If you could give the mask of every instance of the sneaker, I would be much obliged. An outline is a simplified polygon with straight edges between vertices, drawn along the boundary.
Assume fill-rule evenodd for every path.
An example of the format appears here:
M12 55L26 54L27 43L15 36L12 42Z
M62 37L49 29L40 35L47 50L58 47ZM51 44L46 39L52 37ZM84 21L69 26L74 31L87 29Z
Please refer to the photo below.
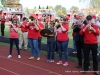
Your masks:
M60 61L57 63L58 65L62 64L62 61Z
M62 65L64 66L68 66L68 62L66 62Z
M25 52L27 49L24 49Z
M50 60L49 62L54 62L54 60Z
M18 58L21 58L20 54L19 56L18 54Z
M34 58L34 57L30 57L29 60L35 59Z
M38 57L37 60L40 60L40 57Z
M46 59L48 60L45 60L45 62L49 62L51 60Z
M97 56L99 56L99 52L98 51Z
M76 51L71 52L74 54L75 54L78 52Z
M11 58L13 56L10 55L6 58Z

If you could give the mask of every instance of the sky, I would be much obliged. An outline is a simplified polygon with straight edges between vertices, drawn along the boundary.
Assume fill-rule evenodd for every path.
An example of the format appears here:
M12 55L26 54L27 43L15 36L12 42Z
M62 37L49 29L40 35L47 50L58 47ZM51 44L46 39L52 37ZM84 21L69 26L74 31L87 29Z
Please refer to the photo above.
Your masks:
M45 8L48 6L46 5L51 6L55 7L57 5L61 5L67 9L70 9L72 6L76 6L80 9L88 7L88 0L85 1L87 2L79 2L79 0L20 0L20 2L23 6L25 9L26 7L30 8L30 9L35 7L35 5L38 9L39 5L42 7L46 7Z

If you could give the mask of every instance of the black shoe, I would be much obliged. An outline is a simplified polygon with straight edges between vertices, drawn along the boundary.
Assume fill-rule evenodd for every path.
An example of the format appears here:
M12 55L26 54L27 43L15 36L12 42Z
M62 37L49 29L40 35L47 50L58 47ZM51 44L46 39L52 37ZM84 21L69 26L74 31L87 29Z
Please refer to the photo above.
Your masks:
M94 72L95 75L99 75L99 72Z
M77 68L82 68L82 65L78 65L78 66L75 67Z

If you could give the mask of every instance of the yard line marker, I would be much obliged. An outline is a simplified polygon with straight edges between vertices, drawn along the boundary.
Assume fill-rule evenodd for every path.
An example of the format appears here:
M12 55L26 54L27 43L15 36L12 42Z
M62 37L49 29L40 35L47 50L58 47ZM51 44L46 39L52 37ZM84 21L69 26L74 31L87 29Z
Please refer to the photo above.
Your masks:
M11 73L17 75L21 75L19 74L18 74L7 69L0 67L0 69L4 70Z
M32 65L22 62L12 59L8 59L19 63L26 65L37 68L48 72L56 75L63 75L58 73L57 73L43 68L36 66ZM0 56L0 57L5 58L6 58L8 57Z

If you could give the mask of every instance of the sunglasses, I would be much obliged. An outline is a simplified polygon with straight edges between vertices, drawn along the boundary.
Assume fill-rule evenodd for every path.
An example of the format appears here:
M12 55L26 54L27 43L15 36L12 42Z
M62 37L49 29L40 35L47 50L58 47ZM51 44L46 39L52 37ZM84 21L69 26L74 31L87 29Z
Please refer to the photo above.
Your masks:
M78 16L81 17L83 16Z

